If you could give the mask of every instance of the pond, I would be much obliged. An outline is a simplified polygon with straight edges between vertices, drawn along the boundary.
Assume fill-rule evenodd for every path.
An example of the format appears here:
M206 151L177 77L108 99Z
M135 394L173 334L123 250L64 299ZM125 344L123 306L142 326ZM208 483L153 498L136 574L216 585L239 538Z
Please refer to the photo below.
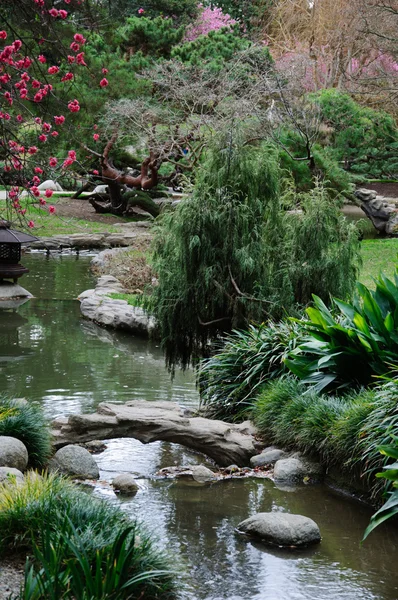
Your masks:
M96 456L103 480L110 481L116 473L133 472L141 489L133 499L118 499L107 485L98 485L95 493L120 506L132 517L138 517L157 538L160 545L172 555L174 564L182 572L180 600L396 600L398 596L398 576L396 566L398 547L398 531L390 526L376 531L362 547L359 543L372 511L367 507L343 497L323 486L304 486L300 488L278 488L270 481L259 479L230 480L206 486L156 478L154 474L161 468L172 465L207 463L204 457L176 445L160 442L144 445L135 440L108 440L107 450ZM122 402L133 399L177 401L185 405L197 406L198 397L192 372L178 372L172 382L165 368L161 351L156 344L102 329L81 319L76 295L94 284L89 272L90 254L49 256L37 253L25 256L22 262L32 270L23 280L23 285L37 296L14 313L0 313L0 389L7 394L41 404L49 417L93 410L99 402L107 400ZM255 512L286 511L311 517L318 523L323 537L321 544L315 548L297 552L274 550L241 539L234 531L238 523Z

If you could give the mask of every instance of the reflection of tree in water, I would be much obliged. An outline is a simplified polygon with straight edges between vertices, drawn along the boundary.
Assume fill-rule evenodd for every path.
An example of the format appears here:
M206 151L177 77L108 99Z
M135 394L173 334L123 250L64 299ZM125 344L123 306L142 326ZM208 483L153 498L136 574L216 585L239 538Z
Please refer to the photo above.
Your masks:
M10 361L16 361L23 360L25 356L33 352L21 346L20 341L20 328L27 323L27 320L14 311L0 309L0 366Z
M157 400L183 400L186 393L196 400L196 393L192 379L186 376L180 390L176 380L172 382L165 368L162 353L153 343L129 335L108 332L81 319L78 301L32 300L20 309L20 314L26 318L26 323L19 328L19 338L21 346L34 352L18 368L10 363L0 376L3 389L10 395L23 396L44 402L47 413L56 414L67 412L91 411L100 401L125 401L130 399Z

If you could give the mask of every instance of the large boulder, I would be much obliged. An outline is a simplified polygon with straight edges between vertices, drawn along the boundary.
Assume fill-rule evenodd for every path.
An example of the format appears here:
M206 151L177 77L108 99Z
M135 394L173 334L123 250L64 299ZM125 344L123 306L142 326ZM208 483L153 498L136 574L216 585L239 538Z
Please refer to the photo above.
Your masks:
M278 482L294 483L305 482L317 482L322 480L324 473L324 469L318 462L310 460L299 453L297 453L285 459L278 460L275 464L274 469L274 479Z
M272 512L268 513L258 513L240 523L237 527L238 531L254 537L268 544L286 547L296 547L305 546L320 542L321 536L318 525L311 519L304 516L279 512Z
M0 467L0 484L7 483L23 483L24 479L24 475L20 470L10 467Z
M274 465L278 460L288 457L287 456L286 452L280 449L274 448L270 448L272 449L267 449L260 454L252 457L250 460L250 464L252 468L261 467L266 467Z
M0 436L0 466L11 467L23 471L26 469L28 462L28 452L26 446L19 440L13 437L5 436Z
M50 471L56 471L80 479L99 479L99 470L96 462L92 455L86 449L76 445L71 444L59 449L49 463L49 467Z

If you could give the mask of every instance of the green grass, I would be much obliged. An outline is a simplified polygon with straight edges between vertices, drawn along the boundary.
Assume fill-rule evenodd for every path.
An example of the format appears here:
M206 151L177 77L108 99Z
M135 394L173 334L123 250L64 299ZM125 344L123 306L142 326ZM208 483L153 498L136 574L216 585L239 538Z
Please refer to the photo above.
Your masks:
M29 204L27 212L24 217L26 225L31 219L35 226L31 229L26 228L30 233L39 237L50 237L56 235L60 235L78 233L115 233L120 231L120 229L111 224L89 221L73 218L60 217L56 214L51 214L45 210L36 206ZM7 218L5 201L0 201L0 218ZM56 198L53 202L51 197L48 203L56 206ZM23 228L15 224L18 229Z
M361 241L361 251L363 263L359 279L364 285L373 288L375 287L373 280L382 271L389 279L393 275L398 264L398 239L385 238L383 239L374 239Z

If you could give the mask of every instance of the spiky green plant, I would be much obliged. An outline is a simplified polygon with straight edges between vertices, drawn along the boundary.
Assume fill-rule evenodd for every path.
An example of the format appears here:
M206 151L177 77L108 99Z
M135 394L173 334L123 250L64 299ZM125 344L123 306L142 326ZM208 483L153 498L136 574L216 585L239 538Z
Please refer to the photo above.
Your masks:
M364 390L344 397L321 395L301 382L290 377L285 377L266 385L259 395L252 412L252 418L258 430L268 443L276 443L284 447L301 450L305 453L318 455L326 466L336 465L348 471L353 469L364 474L367 468L364 459L364 428L374 409L376 393Z
M199 370L198 377L201 399L201 406L209 416L226 420L243 418L246 410L250 409L258 393L259 388L266 382L281 375L284 370L283 360L289 350L295 347L298 337L298 325L292 322L284 321L277 323L269 321L258 326L250 325L248 331L235 331L223 339L220 350L211 357L202 361Z
M392 442L386 445L377 447L379 451L384 457L395 460L396 462L391 462L383 467L383 471L376 474L376 477L386 480L393 489L388 488L386 495L387 499L385 503L372 517L369 525L365 531L363 541L377 527L398 514L398 436L392 436Z
M314 296L315 307L307 308L308 321L302 323L305 340L290 352L285 364L292 373L308 384L312 384L320 391L366 386L375 381L375 377L396 371L394 365L398 360L398 272L393 281L381 274L377 280L374 292L358 282L356 294L350 304L337 299L333 300L334 311L329 310L319 297Z
M49 459L51 452L51 432L48 422L45 418L41 409L36 405L11 399L4 397L0 397L0 435L15 437L25 444L28 451L30 467L44 467Z

